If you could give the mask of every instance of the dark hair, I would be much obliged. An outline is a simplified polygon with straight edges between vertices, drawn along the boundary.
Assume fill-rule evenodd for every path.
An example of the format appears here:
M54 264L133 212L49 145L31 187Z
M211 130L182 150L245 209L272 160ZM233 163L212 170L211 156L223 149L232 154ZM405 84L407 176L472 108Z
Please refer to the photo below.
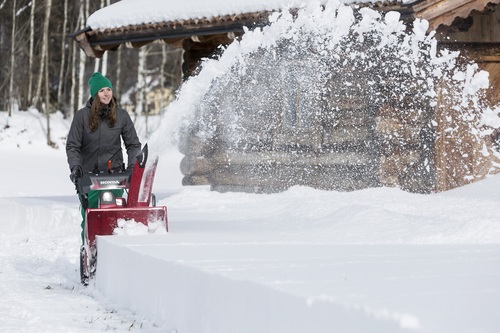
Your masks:
M115 125L116 119L116 103L113 97L108 105L102 105L99 98L97 97L93 99L91 107L90 114L89 124L91 132L94 132L97 128L100 122L101 114L101 110L104 106L109 108L106 116L106 120L109 126L112 127Z

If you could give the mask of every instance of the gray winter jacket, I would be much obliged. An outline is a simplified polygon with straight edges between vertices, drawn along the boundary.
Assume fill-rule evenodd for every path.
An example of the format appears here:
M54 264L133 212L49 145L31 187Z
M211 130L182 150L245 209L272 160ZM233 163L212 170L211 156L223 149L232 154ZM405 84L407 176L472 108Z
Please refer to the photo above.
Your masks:
M92 100L90 98L85 107L79 110L74 116L67 139L66 146L67 159L70 169L77 165L82 167L83 172L93 171L96 164L99 171L106 171L108 167L108 160L112 160L112 168L117 169L121 168L123 163L123 158L121 140L122 138L126 149L128 157L128 167L132 167L135 163L136 157L140 152L141 148L141 144L139 140L133 123L127 111L117 107L117 113L116 122L113 127L109 127L107 121L101 121L97 128L94 132L90 132L89 119Z

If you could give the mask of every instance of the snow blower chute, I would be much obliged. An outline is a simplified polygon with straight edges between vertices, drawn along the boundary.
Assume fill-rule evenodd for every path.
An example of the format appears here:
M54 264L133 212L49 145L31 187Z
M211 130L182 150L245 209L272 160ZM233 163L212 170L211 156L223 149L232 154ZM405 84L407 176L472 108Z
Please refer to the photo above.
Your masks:
M156 169L158 158L150 165L146 166L148 154L147 143L138 156L132 172L123 171L119 172L112 172L110 165L107 172L93 172L84 174L77 184L77 191L84 203L90 190L99 192L98 208L86 208L86 221L84 229L84 243L81 249L80 258L80 272L82 284L87 285L95 272L97 256L96 236L113 235L118 225L118 221L122 219L126 221L133 220L147 226L154 225L158 227L164 227L168 232L167 210L165 206L156 206L156 199L152 191L152 186ZM126 197L116 197L111 190L123 190L124 194L129 193Z

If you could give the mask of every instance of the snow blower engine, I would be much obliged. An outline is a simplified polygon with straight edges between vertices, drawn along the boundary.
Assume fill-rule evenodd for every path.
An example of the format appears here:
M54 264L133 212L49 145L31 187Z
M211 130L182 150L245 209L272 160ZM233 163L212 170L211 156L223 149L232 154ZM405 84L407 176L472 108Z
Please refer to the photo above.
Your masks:
M75 186L83 204L85 202L89 191L99 191L98 208L86 208L84 232L84 242L80 254L80 272L82 284L87 285L95 273L97 258L96 236L113 235L120 220L133 221L147 226L164 227L168 232L167 210L165 206L156 206L156 199L152 191L152 186L156 169L158 158L146 168L148 153L147 143L138 156L132 172L127 171L113 172L109 166L107 172L95 172L85 173ZM116 197L111 190L121 190L128 195L121 197Z

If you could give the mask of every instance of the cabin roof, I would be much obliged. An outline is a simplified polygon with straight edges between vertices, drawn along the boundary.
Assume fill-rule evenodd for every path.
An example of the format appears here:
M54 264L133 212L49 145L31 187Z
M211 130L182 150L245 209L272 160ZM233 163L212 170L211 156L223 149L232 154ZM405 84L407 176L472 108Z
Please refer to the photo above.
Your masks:
M155 41L159 41L179 46L185 38L194 38L199 41L223 44L230 42L233 37L244 32L244 27L252 28L267 25L270 14L290 7L291 0L241 0L236 3L232 0L218 0L214 1L198 0L183 0L182 5L172 4L172 0L144 0L140 1L121 1L94 12L87 20L87 27L70 35L75 39L88 56L100 58L106 50L116 50L122 43L136 48ZM498 4L500 0L344 0L344 3L356 6L366 6L382 11L399 11L403 20L424 19L429 21L429 31L436 30L440 25L450 26L457 17L466 18L474 11L483 11L489 3Z

